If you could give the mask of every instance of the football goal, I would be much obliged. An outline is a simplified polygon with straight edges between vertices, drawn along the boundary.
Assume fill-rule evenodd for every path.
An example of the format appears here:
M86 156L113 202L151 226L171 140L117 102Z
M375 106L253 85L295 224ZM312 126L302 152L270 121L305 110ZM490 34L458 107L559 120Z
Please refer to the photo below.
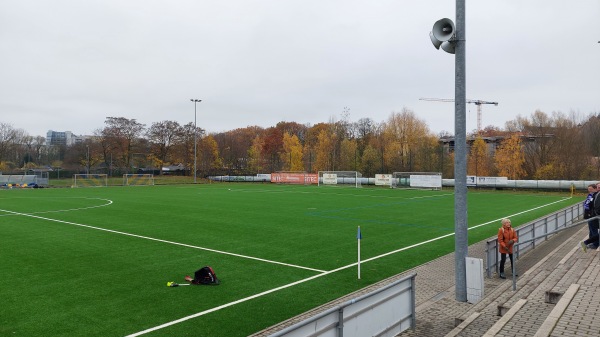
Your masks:
M124 174L123 177L123 185L126 186L150 186L154 185L154 175L152 174Z
M442 186L442 174L439 172L394 172L392 176L391 183L391 188L403 188L426 189L441 190Z
M107 187L108 176L107 174L73 174L73 187Z
M362 186L361 182L362 178L362 173L355 171L318 171L318 182L319 186L324 185L335 185L350 186L358 188Z

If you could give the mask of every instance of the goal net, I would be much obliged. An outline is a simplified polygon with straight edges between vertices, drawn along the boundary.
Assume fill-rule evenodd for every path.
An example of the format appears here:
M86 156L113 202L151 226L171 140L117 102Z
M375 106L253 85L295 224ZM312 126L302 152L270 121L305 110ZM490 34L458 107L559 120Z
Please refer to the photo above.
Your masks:
M154 185L154 175L152 174L124 174L123 177L123 185L126 186L150 186Z
M73 187L107 187L108 174L73 174Z
M318 182L319 186L324 185L335 185L350 186L358 188L362 186L362 173L355 171L318 171Z
M271 182L281 184L302 184L306 185L313 184L317 184L317 175L313 173L309 173L302 171L279 171L271 174Z
M439 172L394 172L392 176L391 183L391 188L403 188L426 189L441 190L442 186L442 174Z

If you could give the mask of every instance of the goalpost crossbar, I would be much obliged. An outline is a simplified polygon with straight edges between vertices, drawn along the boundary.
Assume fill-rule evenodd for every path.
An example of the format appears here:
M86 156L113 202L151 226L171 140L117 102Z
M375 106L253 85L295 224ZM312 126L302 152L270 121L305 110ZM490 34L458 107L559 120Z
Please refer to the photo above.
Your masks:
M73 187L106 187L108 184L108 174L73 174Z
M324 185L353 185L357 188L362 187L362 174L357 171L318 171L318 182L319 186Z
M124 174L123 177L123 185L126 186L150 186L154 185L154 175L152 174Z

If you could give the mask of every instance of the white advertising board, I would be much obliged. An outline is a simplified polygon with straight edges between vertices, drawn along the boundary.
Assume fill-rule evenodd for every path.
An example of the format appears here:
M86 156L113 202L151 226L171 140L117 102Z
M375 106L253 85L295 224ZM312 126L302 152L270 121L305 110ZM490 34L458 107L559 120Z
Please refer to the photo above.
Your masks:
M410 187L415 187L438 188L442 188L442 180L441 175L410 175Z
M392 174L376 174L375 177L375 185L378 186L390 186L392 177Z
M323 184L328 184L333 185L337 184L337 174L325 173L324 172L322 180Z

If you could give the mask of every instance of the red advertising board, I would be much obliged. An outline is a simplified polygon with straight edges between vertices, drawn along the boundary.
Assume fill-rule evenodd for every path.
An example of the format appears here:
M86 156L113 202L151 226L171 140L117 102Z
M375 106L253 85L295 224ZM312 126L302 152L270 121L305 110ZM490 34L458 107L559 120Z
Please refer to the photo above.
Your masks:
M315 173L288 173L279 172L271 174L271 182L274 183L299 184L318 184L318 175Z

